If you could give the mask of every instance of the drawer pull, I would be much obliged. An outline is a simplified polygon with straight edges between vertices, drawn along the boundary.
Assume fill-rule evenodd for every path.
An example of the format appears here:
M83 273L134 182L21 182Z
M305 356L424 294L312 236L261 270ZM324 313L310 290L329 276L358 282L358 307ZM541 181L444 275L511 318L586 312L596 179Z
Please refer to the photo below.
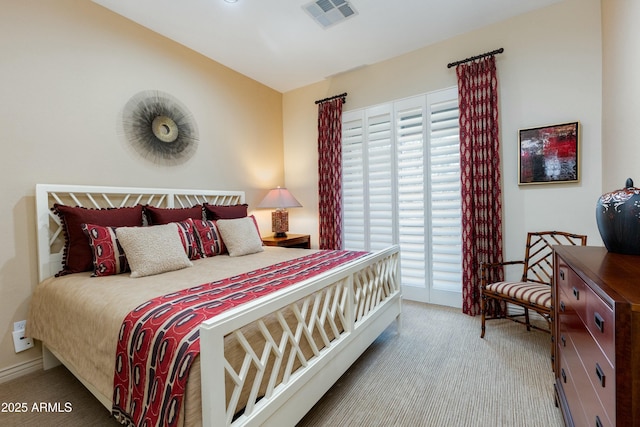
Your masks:
M566 339L564 335L562 335L561 338L561 340L563 347L566 347Z
M577 288L573 287L572 290L573 290L573 294L577 301L578 299L579 301L579 290Z
M561 280L565 280L565 274L564 270L561 269L560 268L559 273Z
M564 383L568 382L567 381L566 374L564 368L562 368L561 371L561 375Z
M599 313L596 312L594 315L594 321L596 325L596 327L601 331L599 332L604 332L604 320Z
M599 417L600 416L596 416L596 418L595 423L596 427L602 427L602 423Z
M596 374L600 383L602 387L605 387L605 376L603 371L598 363L596 363Z
M560 311L565 312L565 305L563 301L561 301L560 304Z

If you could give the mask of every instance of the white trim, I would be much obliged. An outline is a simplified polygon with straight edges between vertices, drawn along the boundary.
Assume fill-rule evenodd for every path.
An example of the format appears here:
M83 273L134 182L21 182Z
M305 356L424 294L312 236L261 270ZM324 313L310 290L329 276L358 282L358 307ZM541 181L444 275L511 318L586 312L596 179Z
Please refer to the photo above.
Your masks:
M34 372L42 371L43 367L43 362L42 357L37 357L39 358L34 359L14 365L10 367L0 370L0 384L16 379Z

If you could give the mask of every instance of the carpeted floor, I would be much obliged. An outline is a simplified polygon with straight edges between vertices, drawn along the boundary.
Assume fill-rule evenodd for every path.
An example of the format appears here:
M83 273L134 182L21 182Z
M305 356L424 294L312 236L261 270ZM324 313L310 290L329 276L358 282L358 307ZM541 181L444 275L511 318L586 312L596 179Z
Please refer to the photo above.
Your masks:
M553 379L549 357L550 335L540 332L527 332L523 326L504 320L488 321L486 339L480 339L479 317L465 316L457 309L405 301L400 334L395 324L389 327L297 426L412 426L563 426L561 414L554 404ZM0 426L118 426L117 422L109 416L108 412L65 368L59 367L49 371L37 373L0 385ZM10 403L27 403L27 411L22 413L6 412ZM37 412L41 402L45 404L42 409L60 409L54 412Z

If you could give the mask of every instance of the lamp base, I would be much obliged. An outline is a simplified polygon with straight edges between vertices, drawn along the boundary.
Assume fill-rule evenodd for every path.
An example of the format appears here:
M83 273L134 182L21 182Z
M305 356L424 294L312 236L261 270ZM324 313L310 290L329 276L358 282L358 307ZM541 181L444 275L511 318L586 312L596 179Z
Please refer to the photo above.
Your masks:
M288 212L285 210L277 210L272 212L272 229L275 237L286 237L286 233L288 230Z

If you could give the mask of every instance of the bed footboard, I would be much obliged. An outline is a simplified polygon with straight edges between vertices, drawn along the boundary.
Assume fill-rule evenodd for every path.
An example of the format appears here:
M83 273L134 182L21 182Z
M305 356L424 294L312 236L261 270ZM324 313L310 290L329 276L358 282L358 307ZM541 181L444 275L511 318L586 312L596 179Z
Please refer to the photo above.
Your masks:
M205 322L200 327L203 426L271 425L292 425L303 417L322 396L388 325L398 318L401 312L401 295L399 277L399 247L393 246L305 282L293 289L287 289L266 304L248 303ZM225 354L225 338L230 335L242 346L241 366L235 369ZM263 343L259 349L244 336L243 328L252 324L262 336ZM267 320L280 326L277 335L267 324Z

